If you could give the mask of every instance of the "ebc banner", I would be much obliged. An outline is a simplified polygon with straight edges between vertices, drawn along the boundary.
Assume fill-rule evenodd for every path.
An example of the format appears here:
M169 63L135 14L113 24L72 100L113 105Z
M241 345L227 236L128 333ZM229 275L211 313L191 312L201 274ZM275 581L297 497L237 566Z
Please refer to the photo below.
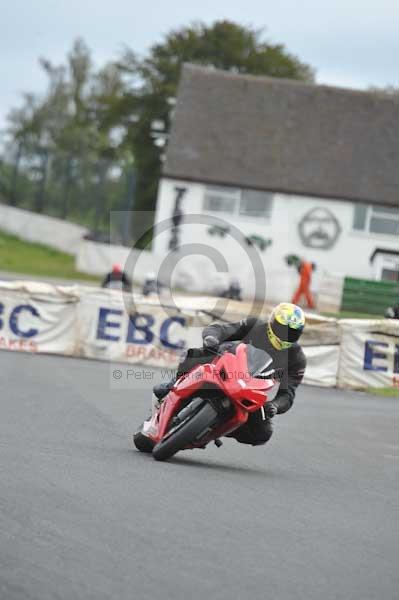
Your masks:
M76 340L75 323L76 311L76 303L65 301L55 301L52 297L48 302L44 297L39 298L18 292L2 291L0 295L0 349L15 351L21 351L33 353L54 353L66 355L74 355Z
M370 387L390 387L399 385L399 323L393 320L358 321L350 320L341 321L340 325L342 329L340 363L338 380L341 387L365 388Z

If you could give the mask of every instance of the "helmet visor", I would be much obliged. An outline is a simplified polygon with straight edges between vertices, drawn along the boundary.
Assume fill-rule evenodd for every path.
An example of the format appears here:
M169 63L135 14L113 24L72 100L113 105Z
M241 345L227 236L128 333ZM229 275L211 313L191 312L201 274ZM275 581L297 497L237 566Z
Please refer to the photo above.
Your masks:
M273 319L270 325L273 332L275 336L281 340L281 341L290 343L290 345L298 341L303 331L303 327L297 328L295 329L284 324L279 323L276 319Z

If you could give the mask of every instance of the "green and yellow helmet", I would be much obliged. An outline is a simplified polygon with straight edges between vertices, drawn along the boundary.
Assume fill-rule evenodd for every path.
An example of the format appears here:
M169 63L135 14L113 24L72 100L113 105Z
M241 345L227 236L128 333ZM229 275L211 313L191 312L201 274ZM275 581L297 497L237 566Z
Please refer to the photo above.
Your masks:
M272 310L267 326L267 331L269 339L274 348L278 350L282 350L290 348L300 337L303 331L305 324L305 316L303 310L297 305L290 303L281 303Z

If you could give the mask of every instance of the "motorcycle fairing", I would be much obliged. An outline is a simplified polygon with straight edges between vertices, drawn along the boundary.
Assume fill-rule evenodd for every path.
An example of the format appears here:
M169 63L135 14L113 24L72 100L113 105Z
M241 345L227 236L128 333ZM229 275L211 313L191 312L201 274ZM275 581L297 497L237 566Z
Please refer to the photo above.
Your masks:
M233 416L211 431L196 444L189 447L202 447L210 441L233 431L246 422L248 418L248 413L258 410L267 402L266 392L274 386L274 381L269 379L259 379L251 376L248 367L246 345L242 343L237 346L235 354L227 352L216 358L213 362L195 367L188 373L179 379L165 398L156 414L144 425L143 432L156 444L165 436L168 431L172 419L181 409L186 399L193 395L201 389L207 386L219 388L222 396L230 399L235 408Z

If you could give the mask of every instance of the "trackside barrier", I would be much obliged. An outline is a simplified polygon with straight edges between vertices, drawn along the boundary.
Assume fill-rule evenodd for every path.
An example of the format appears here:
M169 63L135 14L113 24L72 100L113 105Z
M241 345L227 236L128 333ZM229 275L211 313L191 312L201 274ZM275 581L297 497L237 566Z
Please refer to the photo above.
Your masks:
M157 272L161 261L152 253L147 251L131 249L124 246L113 245L86 240L82 240L79 245L76 257L76 269L82 272L102 276L110 270L111 266L115 263L126 265L129 257L134 261L134 275L136 283L142 283L146 275L149 271L153 271Z
M6 232L17 236L25 241L40 243L64 252L72 254L76 254L81 241L84 235L88 233L88 228L53 217L14 207L0 203L0 229Z
M165 256L152 252L128 248L124 246L101 243L83 239L79 244L75 264L78 271L95 275L103 275L110 270L111 265L115 263L123 264L132 277L136 284L142 284L148 272L162 273L162 266ZM229 274L219 272L215 266L206 256L196 255L185 256L184 252L175 252L176 265L173 270L171 283L172 287L183 290L191 294L214 294L227 288L229 281ZM274 295L271 299L276 302L291 297L295 287L296 279L288 269L273 269L267 268L267 284L269 293ZM228 268L230 272L236 271L241 273L240 282L244 297L251 297L260 292L254 285L254 274L248 267L244 255ZM167 281L163 281L160 275L161 282L170 287ZM264 273L263 268L259 276L262 280ZM258 276L255 272L255 281Z
M340 361L338 373L338 386L344 388L362 389L368 387L390 387L399 386L399 321L390 319L362 320L351 320L341 320L339 324L341 332Z
M317 303L317 307L319 311L327 313L339 313L341 309L344 283L344 277L338 274L324 273L321 278L319 285Z
M123 295L120 291L80 286L63 287L31 282L0 282L0 349L38 353L50 353L101 360L175 368L185 348L201 345L201 329L214 320L215 298L202 298L186 296L174 297L175 304L135 295ZM380 321L338 320L309 315L308 324L302 339L308 362L304 383L317 386L363 388L370 386L399 385L399 323L390 320ZM234 321L245 317L246 304L230 301L223 315L223 320Z

